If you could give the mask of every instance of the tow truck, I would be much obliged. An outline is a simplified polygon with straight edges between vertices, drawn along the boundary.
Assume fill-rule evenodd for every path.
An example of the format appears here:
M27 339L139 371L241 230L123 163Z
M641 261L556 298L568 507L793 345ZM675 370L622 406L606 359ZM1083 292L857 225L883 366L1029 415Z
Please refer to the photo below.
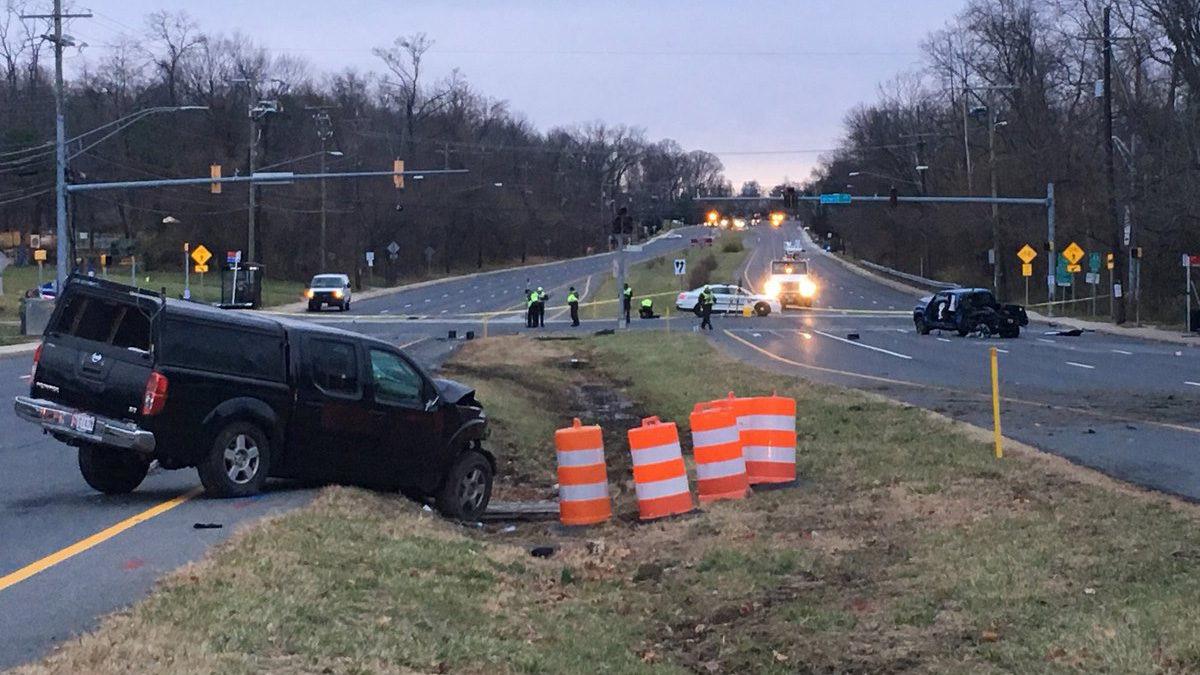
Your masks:
M792 306L811 307L817 290L815 282L810 278L808 260L776 260L771 262L771 276L764 289L767 296L778 298L782 307Z
M805 249L801 240L797 239L793 241L784 241L784 251L785 257L789 260L798 260L800 254L804 253Z

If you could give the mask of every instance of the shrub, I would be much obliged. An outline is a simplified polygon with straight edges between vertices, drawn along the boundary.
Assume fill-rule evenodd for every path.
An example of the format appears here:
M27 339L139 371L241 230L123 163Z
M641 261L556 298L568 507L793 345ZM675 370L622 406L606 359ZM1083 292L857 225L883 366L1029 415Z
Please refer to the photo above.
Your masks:
M721 250L726 253L735 253L742 252L744 248L742 241L739 239L732 239L723 243Z

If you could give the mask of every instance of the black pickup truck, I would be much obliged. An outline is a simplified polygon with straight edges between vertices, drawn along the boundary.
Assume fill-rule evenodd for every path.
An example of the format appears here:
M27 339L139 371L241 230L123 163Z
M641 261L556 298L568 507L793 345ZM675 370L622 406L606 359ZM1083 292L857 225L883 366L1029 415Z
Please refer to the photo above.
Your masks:
M89 485L105 493L129 493L142 482L153 459L165 469L196 468L208 495L241 496L258 493L268 476L358 484L434 499L443 514L468 520L482 514L490 498L496 460L481 446L487 431L485 414L470 387L431 377L398 348L366 336L280 317L229 311L163 297L129 286L78 276L71 279L57 305L35 356L29 397L16 397L15 412L79 451L79 468Z
M974 333L986 338L995 335L1005 338L1017 338L1021 327L1028 325L1028 316L1024 307L1016 304L1000 304L987 288L955 288L920 298L914 308L913 319L916 332L922 335L928 334L931 330L953 330L963 337Z

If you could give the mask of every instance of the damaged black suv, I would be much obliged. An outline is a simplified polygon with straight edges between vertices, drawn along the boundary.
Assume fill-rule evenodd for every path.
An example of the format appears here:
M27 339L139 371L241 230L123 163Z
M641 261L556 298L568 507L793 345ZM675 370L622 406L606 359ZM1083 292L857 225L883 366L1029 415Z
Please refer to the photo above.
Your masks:
M964 337L973 333L985 338L995 335L1005 338L1017 338L1021 327L1028 325L1028 316L1024 307L1016 304L1000 304L987 288L956 288L921 298L914 309L913 319L916 332L922 336L933 330L951 330Z
M491 493L496 459L481 446L487 434L486 418L470 387L431 377L397 347L362 335L278 317L230 311L166 298L145 290L86 277L72 277L58 303L35 356L30 395L15 398L16 413L77 449L82 476L94 489L111 494L131 492L142 482L153 459L166 469L195 467L208 495L241 496L257 493L269 476L357 484L434 499L442 512L454 518L475 519L486 509Z

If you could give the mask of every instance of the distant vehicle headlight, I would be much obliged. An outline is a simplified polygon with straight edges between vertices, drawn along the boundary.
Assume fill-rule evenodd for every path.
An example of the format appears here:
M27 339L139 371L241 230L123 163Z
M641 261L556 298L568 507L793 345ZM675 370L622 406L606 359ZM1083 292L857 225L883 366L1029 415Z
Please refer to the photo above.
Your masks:
M815 283L808 279L804 279L799 284L799 292L804 297L813 297L817 290Z
M768 281L764 287L764 291L767 296L774 298L778 298L782 290L782 285L776 281Z

